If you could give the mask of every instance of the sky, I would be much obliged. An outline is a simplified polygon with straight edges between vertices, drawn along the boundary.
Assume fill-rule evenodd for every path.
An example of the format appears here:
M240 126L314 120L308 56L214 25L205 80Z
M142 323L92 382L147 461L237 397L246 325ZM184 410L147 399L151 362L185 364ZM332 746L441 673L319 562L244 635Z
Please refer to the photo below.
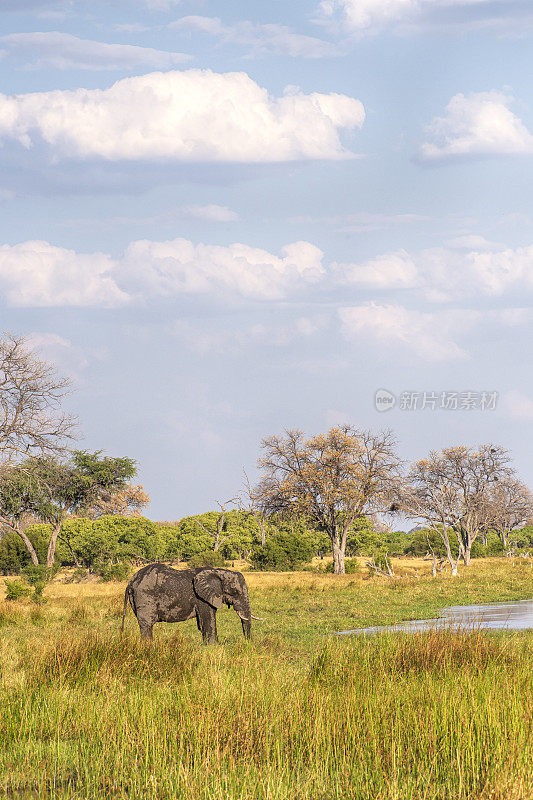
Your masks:
M262 438L296 427L313 436L343 422L371 430L393 429L407 464L445 446L493 442L510 450L521 478L532 487L531 432L533 409L531 304L533 285L533 55L533 4L528 0L313 0L239 2L228 0L0 0L0 329L28 337L28 344L73 381L67 409L80 417L79 447L137 459L141 482L152 499L148 517L172 520L215 508L242 490L244 469L253 482Z

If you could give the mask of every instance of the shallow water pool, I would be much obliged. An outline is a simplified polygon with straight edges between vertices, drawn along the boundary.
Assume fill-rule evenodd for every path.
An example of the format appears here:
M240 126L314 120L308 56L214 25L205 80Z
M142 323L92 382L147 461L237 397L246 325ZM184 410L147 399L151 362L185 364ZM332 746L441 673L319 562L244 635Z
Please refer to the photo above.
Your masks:
M348 630L337 631L335 635L366 634L373 634L381 632L413 632L445 628L468 628L506 630L518 630L533 629L533 599L519 601L481 605L455 606L443 609L439 618L409 621L388 626L378 626Z

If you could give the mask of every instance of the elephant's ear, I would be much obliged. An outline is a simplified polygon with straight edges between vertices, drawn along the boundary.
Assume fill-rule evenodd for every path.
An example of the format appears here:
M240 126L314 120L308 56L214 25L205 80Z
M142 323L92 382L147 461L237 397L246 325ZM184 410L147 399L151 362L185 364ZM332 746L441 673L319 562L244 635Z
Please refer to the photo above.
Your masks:
M193 579L193 584L196 594L203 600L218 609L222 608L223 600L222 581L216 572L211 569L205 569L196 574Z

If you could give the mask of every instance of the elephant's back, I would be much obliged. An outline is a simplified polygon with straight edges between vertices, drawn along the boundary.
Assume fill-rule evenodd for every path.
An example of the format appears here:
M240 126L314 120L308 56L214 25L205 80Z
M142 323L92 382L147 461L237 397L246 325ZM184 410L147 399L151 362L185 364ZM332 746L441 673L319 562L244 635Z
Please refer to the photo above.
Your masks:
M133 591L156 592L166 588L177 590L180 586L190 580L186 574L191 570L176 570L163 563L155 562L140 569L130 580L129 586Z

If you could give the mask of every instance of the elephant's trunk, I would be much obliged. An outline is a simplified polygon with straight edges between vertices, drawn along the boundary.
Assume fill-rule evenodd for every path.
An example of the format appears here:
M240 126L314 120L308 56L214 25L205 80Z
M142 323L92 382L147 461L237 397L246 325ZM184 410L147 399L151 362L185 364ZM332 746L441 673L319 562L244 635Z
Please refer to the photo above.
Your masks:
M251 621L252 617L250 600L246 588L242 596L238 603L234 603L234 607L241 621L244 637L251 640Z

